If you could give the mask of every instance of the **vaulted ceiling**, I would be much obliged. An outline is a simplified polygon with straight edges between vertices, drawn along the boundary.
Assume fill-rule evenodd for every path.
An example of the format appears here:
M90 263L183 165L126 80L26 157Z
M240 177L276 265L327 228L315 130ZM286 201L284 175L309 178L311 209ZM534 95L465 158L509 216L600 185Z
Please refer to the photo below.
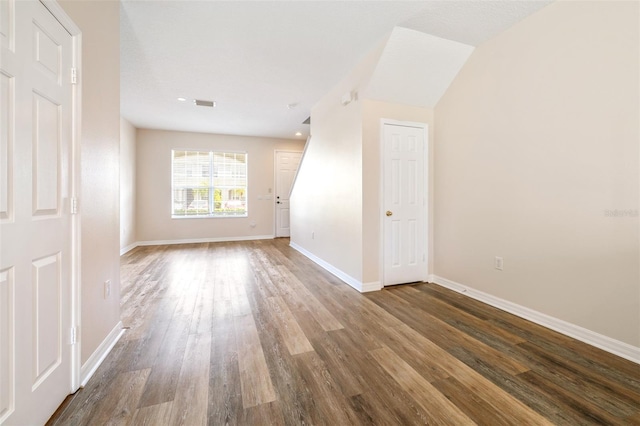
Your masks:
M291 138L299 131L304 139L310 129L303 123L314 104L348 73L367 53L387 39L367 92L373 98L429 106L435 103L473 48L548 4L551 0L531 1L506 0L498 1L186 1L141 1L123 0L121 4L121 114L137 127L198 132ZM215 107L195 106L194 99L214 101ZM410 88L414 78L427 75L426 81ZM393 81L403 83L389 85Z

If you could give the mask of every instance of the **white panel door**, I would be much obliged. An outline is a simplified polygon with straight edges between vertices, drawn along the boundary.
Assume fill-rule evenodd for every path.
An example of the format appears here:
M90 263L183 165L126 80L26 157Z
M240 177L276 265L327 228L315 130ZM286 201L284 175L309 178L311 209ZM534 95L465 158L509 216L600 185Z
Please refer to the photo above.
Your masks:
M397 125L383 124L384 147L383 168L383 285L389 285L421 281L425 280L427 275L426 258L426 239L425 144L424 129L420 128Z
M276 151L276 237L290 237L290 215L289 198L293 181L298 169L300 163L302 152L296 152Z
M0 39L1 47L0 78L0 249L0 424L43 424L72 390L70 330L71 316L71 217L69 212L72 123L71 119L72 91L69 78L72 58L72 37L39 1L0 0Z

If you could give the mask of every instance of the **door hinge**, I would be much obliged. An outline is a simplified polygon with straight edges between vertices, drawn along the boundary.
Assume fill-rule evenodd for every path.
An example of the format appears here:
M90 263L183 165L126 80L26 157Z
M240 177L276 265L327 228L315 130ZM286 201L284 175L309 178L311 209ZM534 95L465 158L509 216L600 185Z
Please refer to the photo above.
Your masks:
M72 327L70 330L70 343L71 345L75 345L77 342L77 329L76 327Z
M73 84L77 84L78 77L77 72L77 67L76 69L75 67L70 69L70 83Z
M78 202L77 198L73 197L70 201L70 212L73 216L74 215L78 213Z

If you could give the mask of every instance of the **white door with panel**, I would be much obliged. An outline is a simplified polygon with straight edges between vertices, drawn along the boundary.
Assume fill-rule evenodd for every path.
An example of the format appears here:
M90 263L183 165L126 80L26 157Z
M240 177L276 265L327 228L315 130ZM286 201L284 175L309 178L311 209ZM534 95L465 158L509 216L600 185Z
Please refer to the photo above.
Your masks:
M392 285L426 280L427 275L426 240L426 176L425 163L426 141L424 128L387 124L383 124L383 274L383 285Z
M70 81L72 58L72 37L39 1L0 0L0 37L1 47L0 72L0 329L0 424L43 424L72 390L71 377L71 311L72 221L70 213L72 144L72 89Z
M293 182L301 160L302 152L276 151L276 207L276 237L290 237L290 215L289 198Z

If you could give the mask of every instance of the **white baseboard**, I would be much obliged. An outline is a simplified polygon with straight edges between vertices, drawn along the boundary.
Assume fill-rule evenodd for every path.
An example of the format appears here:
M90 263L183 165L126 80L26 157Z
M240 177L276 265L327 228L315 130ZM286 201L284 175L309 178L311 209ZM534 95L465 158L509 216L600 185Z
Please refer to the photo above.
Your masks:
M125 247L120 249L120 256L121 256L127 253L137 247L138 247L139 243L137 242L135 242Z
M376 291L381 289L380 283L378 282L363 283L325 261L293 242L290 242L290 246L317 264L361 293L363 292Z
M373 282L363 283L361 292L365 292L378 291L382 289L382 285L379 281L375 281Z
M81 367L80 379L81 381L80 386L84 387L89 380L121 337L124 331L122 322L120 320L94 352L85 363Z
M553 330L626 359L636 363L640 364L640 348L628 344L592 331L576 325L491 295L456 282L434 275L430 275L429 281L467 296L532 322Z
M216 242L226 242L243 241L260 240L269 239L273 239L276 237L273 235L256 235L252 236L227 237L213 238L182 239L166 240L161 240L141 241L137 243L137 246L171 245L178 244L203 243Z

